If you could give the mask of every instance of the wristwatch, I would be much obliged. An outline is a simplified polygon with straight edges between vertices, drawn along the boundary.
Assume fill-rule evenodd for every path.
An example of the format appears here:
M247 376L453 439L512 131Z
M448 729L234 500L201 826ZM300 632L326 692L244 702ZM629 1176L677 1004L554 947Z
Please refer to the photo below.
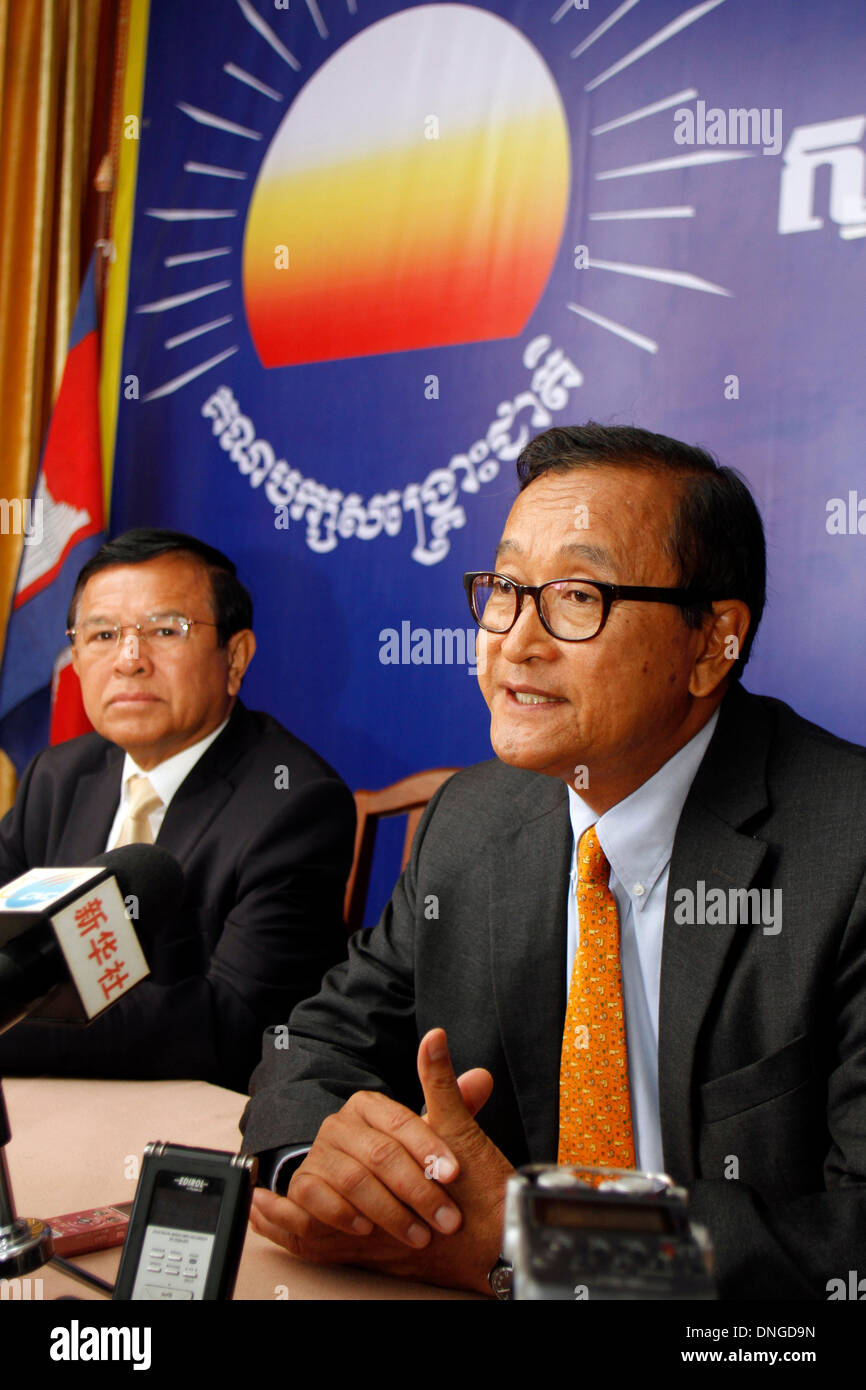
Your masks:
M511 1288L513 1272L513 1265L501 1255L488 1274L488 1280L491 1290L497 1299L504 1301L511 1299L512 1295Z

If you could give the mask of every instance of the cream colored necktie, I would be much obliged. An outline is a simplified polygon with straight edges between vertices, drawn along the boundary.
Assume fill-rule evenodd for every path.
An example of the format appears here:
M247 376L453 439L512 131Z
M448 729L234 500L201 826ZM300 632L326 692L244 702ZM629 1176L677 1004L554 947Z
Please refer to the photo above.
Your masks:
M128 782L127 815L123 822L115 848L134 843L153 843L154 839L149 822L149 817L154 810L163 805L162 800L154 790L148 778L136 773Z
M577 900L579 919L579 942L572 970L561 1055L558 1163L629 1168L635 1167L620 956L620 933L616 901L609 887L610 868L593 825L581 837L578 848Z

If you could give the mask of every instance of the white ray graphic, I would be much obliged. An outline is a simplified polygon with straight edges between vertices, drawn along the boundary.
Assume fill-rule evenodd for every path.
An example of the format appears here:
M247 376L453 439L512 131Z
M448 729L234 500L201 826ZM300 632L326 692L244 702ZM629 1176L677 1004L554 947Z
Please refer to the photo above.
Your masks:
M839 228L839 234L842 239L850 240L866 236L866 225L858 225L843 226Z
M626 263L618 263L588 258L587 265L591 268L595 268L695 290L727 297L733 297L731 292L699 277L686 272L675 271Z
M251 26L269 45L277 55L295 71L300 71L301 64L294 56L282 43L267 23L257 12L249 0L236 0L244 17Z
M178 266L206 260L230 254L232 247L221 247L208 250L186 253L180 253L166 257L163 263L166 268L172 268Z
M713 151L680 156L676 156L631 166L624 166L616 169L599 172L594 176L598 180L606 180L697 165L706 165L756 157L752 152L740 151Z
M316 0L306 0L307 7L321 38L326 39L330 36Z
M578 57L615 24L621 18L637 4L639 0L627 0L616 10L570 53L571 58Z
M198 124L219 130L245 138L258 141L262 138L261 134L217 115L203 110L184 102L177 102L178 108Z
M169 350L206 333L225 325L233 320L233 315L229 314L218 319L189 330L166 340L163 346Z
M199 163L194 161L186 161L183 166L185 171L191 173L238 180L243 180L248 177L245 172L212 165Z
M584 91L593 90L698 20L725 1L723 0L704 0L704 2L683 13L644 42L585 85Z
M135 313L161 313L229 288L232 282L224 281L161 299L137 306Z
M147 208L144 214L166 222L177 222L203 220L219 220L237 217L237 211L229 209L218 210L210 209L169 209Z
M683 205L656 208L636 209L612 211L589 214L588 221L639 220L643 219L650 220L668 218L679 218L694 217L696 208L689 206Z
M581 306L573 303L567 303L567 308L574 313L603 328L621 337L644 350L654 354L658 352L658 343L651 339Z
M24 544L16 591L22 592L48 572L56 565L68 543L78 532L91 523L89 512L53 498L45 481L44 473L40 470L33 500L42 502L42 539L39 545Z
M234 346L193 368L143 396L142 401L154 400L175 392L190 382L211 369L238 351L238 347Z
M232 62L228 62L222 66L225 73L274 101L284 101L283 95Z
M689 88L611 120L591 129L591 135L595 136L655 114L679 103L696 98L698 94L697 89Z

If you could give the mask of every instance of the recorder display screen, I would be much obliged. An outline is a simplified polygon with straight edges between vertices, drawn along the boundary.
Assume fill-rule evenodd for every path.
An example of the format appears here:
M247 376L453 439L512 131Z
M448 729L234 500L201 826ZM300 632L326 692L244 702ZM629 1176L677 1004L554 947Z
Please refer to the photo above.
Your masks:
M157 1175L148 1215L148 1226L156 1226L199 1233L213 1234L217 1227L224 1186L223 1179L193 1175L183 1175L164 1170Z
M559 1198L535 1198L533 1203L535 1220L539 1225L566 1228L597 1229L665 1234L671 1229L668 1213L656 1207L611 1202L570 1201Z

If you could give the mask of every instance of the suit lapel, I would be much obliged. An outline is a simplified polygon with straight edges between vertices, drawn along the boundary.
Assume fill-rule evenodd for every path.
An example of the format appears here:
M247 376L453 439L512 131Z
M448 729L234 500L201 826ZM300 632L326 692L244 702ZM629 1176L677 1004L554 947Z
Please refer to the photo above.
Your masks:
M56 849L48 849L54 864L81 865L104 850L120 797L123 750L106 742L96 768L78 778Z
M681 923L674 920L676 890L687 889L698 896L702 882L706 893L717 887L727 896L730 888L750 888L765 855L767 844L737 829L767 805L765 766L770 734L768 719L759 703L736 687L727 695L721 709L718 727L689 793L678 826L670 868L663 939L659 1019L659 1099L665 1168L677 1181L688 1182L694 1175L694 1068L699 1033L715 993L737 926Z
M194 766L171 800L155 842L171 854L183 864L235 789L230 774L238 759L249 745L251 717L245 707L238 702L225 729Z
M558 1121L559 1072L566 993L565 983L568 879L573 842L565 787L558 780L538 778L515 802L515 825L497 841L488 874L488 913L495 1000L501 1036L531 1155L555 1158Z

